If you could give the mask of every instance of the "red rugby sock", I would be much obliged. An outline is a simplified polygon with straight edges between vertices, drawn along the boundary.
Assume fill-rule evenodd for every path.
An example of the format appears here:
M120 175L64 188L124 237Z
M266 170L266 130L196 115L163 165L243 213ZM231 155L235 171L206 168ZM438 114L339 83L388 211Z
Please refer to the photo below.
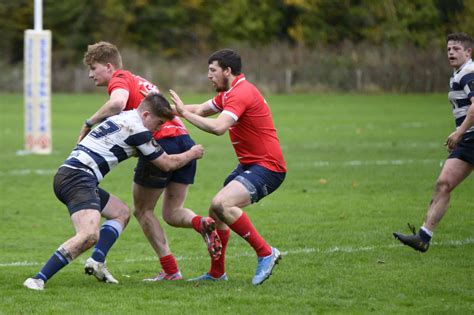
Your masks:
M164 272L170 275L177 273L179 270L175 259L173 255L171 254L160 258L160 263Z
M192 219L191 223L194 229L199 233L201 233L201 222L202 216L197 215Z
M271 248L268 244L260 235L252 224L245 212L242 212L242 214L233 224L229 226L232 230L243 238L253 247L256 252L258 257L262 257L270 255L272 252Z

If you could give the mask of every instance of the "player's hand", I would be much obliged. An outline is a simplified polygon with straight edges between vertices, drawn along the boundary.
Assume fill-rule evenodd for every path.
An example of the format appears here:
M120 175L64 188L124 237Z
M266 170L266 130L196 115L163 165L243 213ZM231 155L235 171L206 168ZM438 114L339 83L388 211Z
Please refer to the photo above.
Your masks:
M87 135L91 130L91 128L84 124L85 125L83 125L78 138L77 143L81 142Z
M447 148L448 152L452 152L457 144L458 144L462 137L462 134L460 134L456 131L453 131L448 137L446 141L445 145Z
M176 111L179 115L183 116L183 113L186 111L184 103L183 103L178 95L174 90L170 89L169 91L171 95L171 99L173 102L175 106Z
M193 145L195 146L191 147L190 151L195 155L195 159L201 159L204 154L204 149L202 145L198 144L199 145Z

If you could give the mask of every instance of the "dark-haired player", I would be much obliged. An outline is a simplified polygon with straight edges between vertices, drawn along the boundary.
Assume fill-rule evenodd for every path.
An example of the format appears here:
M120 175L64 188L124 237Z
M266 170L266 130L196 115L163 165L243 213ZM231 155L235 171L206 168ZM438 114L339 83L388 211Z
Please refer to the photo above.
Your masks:
M231 230L247 241L255 250L257 257L257 268L252 283L257 286L270 277L273 269L281 257L279 250L270 246L258 232L242 208L258 201L276 190L284 180L286 173L286 167L269 106L257 88L247 80L241 70L241 59L239 54L228 48L213 53L208 60L208 77L218 94L212 99L202 104L184 106L176 92L171 91L172 98L175 103L177 112L185 119L203 131L217 135L221 135L229 131L230 139L238 159L238 165L224 182L224 187L214 196L209 210L210 216L216 220L219 236L222 243L222 251L218 260L211 260L210 272L192 280L227 280L225 269L225 251ZM193 223L195 230L200 231L199 219L195 218ZM220 115L216 119L206 117L217 113Z
M474 63L471 58L474 43L471 37L463 33L454 33L447 36L447 55L449 63L454 70L453 75L450 79L450 88L448 96L453 108L456 130L449 135L445 144L450 154L447 159L436 182L435 191L427 212L425 220L417 234L413 227L413 235L405 235L397 232L393 235L404 244L409 246L418 251L424 252L428 250L433 233L447 210L452 191L466 178L470 175L474 168L474 105Z

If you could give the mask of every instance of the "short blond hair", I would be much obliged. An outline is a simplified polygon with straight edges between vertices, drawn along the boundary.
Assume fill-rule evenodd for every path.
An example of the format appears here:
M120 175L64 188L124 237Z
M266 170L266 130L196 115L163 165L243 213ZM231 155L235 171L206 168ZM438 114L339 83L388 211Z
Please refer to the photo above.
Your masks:
M90 66L94 63L99 63L104 65L108 63L112 64L116 69L122 68L122 59L120 53L115 45L108 42L101 41L92 45L88 45L88 49L84 55L83 61L86 66Z

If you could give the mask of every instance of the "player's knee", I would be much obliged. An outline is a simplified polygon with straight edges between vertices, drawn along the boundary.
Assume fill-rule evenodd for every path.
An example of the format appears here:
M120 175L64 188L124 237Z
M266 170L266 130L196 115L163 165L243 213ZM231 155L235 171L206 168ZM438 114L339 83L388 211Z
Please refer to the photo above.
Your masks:
M176 226L176 223L174 222L174 218L171 213L167 211L163 211L162 213L162 217L165 222L169 225L172 226Z
M143 218L144 214L144 211L138 210L140 209L135 209L133 213L134 217L139 221Z
M119 210L118 214L119 216L120 221L121 221L125 224L123 225L127 225L130 219L130 209L124 204Z
M438 179L435 186L436 192L441 193L450 193L454 188L454 186L448 181L444 179Z
M136 219L140 222L144 220L146 220L147 216L148 216L151 214L153 214L153 210L147 210L143 208L136 208L133 214Z
M215 196L212 201L211 204L211 211L217 215L218 216L220 216L224 214L225 210L225 200L219 196Z

